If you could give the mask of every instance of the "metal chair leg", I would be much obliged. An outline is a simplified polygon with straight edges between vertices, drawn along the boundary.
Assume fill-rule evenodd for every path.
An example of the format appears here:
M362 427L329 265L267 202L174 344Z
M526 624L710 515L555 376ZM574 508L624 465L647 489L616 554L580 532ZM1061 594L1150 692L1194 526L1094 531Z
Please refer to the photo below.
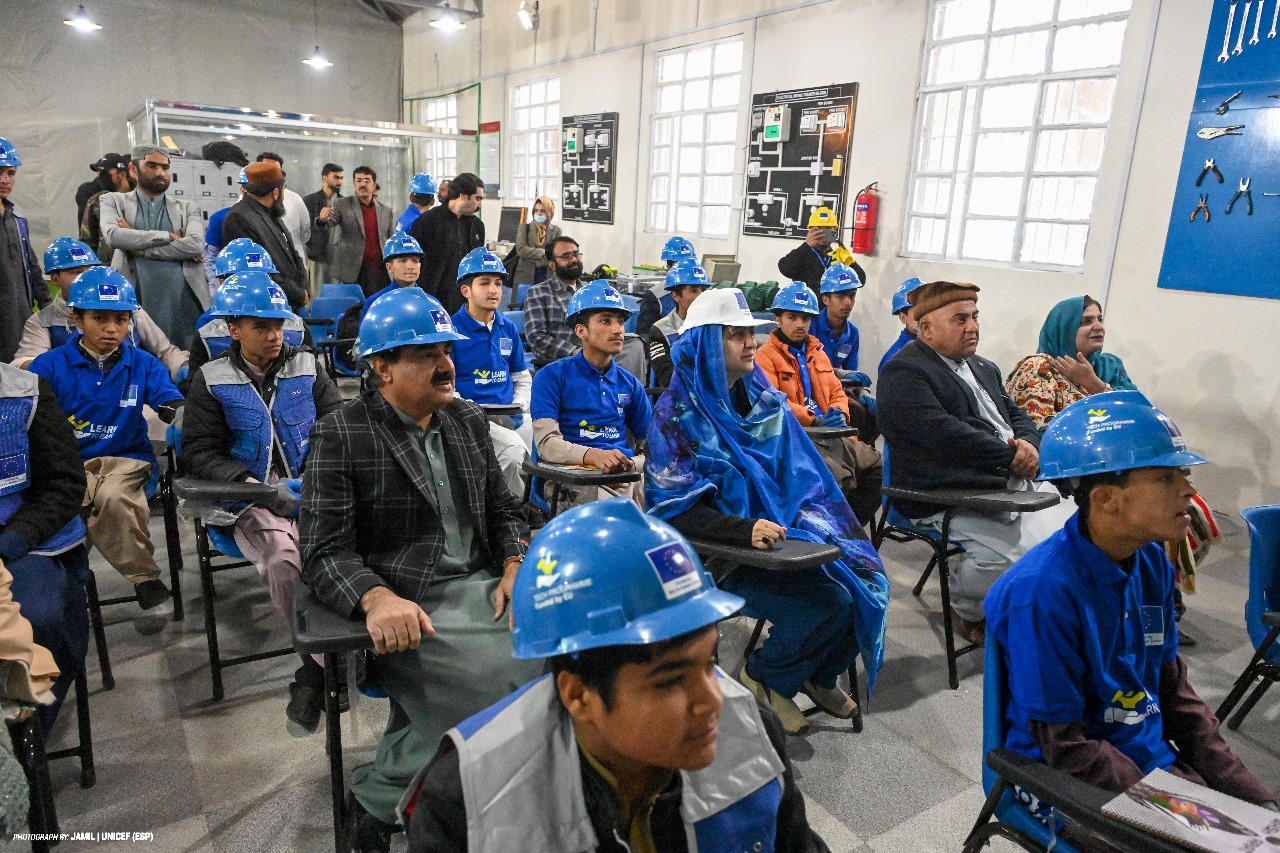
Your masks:
M325 652L324 659L326 733L326 750L329 758L335 853L344 853L343 835L345 791L339 700L340 687L337 677L339 654L334 652Z
M935 547L935 552L915 586L913 588L913 596L920 597L923 591L925 585L932 573L938 561L937 551Z
M211 563L211 547L206 526L201 522L196 523L196 544L198 565L204 600L204 617L209 656L213 701L221 701L224 697L224 688L222 678L215 609L215 595Z
M167 551L173 606L173 622L184 621L185 615L181 583L181 574L183 567L180 533L178 525L176 498L173 492L171 480L175 472L171 469L162 479L161 484Z
M949 685L954 690L958 689L958 675L952 611L950 602L949 579L949 572L945 560L939 565L939 577L942 601L944 630L944 640L947 659Z
M1223 720L1231 711L1249 689L1253 682L1257 678L1264 658L1272 646L1280 636L1280 628L1273 628L1259 645L1245 669L1236 681L1228 695L1216 710L1215 715L1219 720Z
M761 618L755 620L753 631L744 650L743 656L744 658L744 665L749 657L756 647L763 630L766 620Z
M55 835L60 831L48 768L48 757L45 751L43 731L40 714L34 711L13 730L15 752L26 774L30 790L28 827L33 834L44 835ZM43 842L32 842L32 851L48 850L51 844Z
M77 711L78 745L74 747L48 753L47 758L51 760L76 756L80 762L80 786L85 789L93 787L96 783L96 770L94 765L93 748L87 677L85 670L82 666L75 680L75 688Z
M107 691L114 689L115 683L110 660L95 575L89 570L85 580L91 626L100 667L103 689Z
M1238 730L1244 719L1268 690L1274 682L1272 678L1264 673L1262 680L1228 722L1228 728L1233 731Z
M863 730L863 712L857 658L855 657L848 671L850 686L850 694L857 707L851 720L852 731L860 734Z

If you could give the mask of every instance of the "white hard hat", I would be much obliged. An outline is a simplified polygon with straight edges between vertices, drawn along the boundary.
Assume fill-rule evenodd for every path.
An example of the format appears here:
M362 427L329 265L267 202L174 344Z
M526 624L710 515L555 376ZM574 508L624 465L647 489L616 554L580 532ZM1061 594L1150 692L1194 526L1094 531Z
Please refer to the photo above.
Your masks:
M745 297L741 291L735 288L716 288L704 292L695 299L689 308L681 332L697 327L708 325L717 325L741 327L751 327L775 324L773 320L762 320L752 315Z

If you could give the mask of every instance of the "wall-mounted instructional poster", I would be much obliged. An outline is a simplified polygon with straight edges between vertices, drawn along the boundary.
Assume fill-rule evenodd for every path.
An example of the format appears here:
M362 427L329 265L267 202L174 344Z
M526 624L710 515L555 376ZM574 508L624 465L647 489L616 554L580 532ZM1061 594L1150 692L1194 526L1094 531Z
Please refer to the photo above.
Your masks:
M615 169L617 145L618 112L562 117L562 193L560 219L572 221L612 224L615 201Z
M1280 299L1280 277L1276 272L1275 251L1280 242L1280 34L1280 0L1214 0L1196 95L1185 139L1158 287Z
M829 207L842 217L846 191L846 177L858 87L856 82L753 95L748 151L743 234L802 239L806 234L809 215L816 207Z

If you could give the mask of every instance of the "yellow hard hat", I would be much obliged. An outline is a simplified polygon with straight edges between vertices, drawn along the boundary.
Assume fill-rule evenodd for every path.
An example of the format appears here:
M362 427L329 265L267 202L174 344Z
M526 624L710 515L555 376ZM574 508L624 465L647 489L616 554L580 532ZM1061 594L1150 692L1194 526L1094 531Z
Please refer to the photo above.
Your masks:
M834 211L828 207L823 206L815 209L810 216L808 223L808 227L839 228L839 223L837 217Z

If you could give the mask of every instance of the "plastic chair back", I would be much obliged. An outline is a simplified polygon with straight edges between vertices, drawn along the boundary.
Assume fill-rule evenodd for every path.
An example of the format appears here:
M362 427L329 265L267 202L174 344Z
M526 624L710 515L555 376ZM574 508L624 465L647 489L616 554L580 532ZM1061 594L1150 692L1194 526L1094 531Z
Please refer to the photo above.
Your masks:
M515 327L522 340L524 338L525 330L524 310L511 310L504 312L504 315Z
M531 286L530 284L521 284L516 287L513 303L514 304L523 306L527 298L527 295Z
M1245 608L1246 625L1255 648L1259 647L1271 629L1262 622L1261 618L1264 613L1280 610L1280 505L1265 505L1243 509L1241 513L1250 531L1249 593ZM1280 643L1274 644L1265 658L1270 661L1280 663Z
M207 525L206 529L210 544L223 555L230 558L243 559L244 555L232 536L228 533L219 528Z
M318 298L344 298L349 300L353 299L363 303L365 297L362 286L358 284L331 284L322 284Z
M640 304L640 299L636 297L624 294L622 297L624 306L632 312L625 325L624 329L626 333L635 333L637 329L639 316Z

